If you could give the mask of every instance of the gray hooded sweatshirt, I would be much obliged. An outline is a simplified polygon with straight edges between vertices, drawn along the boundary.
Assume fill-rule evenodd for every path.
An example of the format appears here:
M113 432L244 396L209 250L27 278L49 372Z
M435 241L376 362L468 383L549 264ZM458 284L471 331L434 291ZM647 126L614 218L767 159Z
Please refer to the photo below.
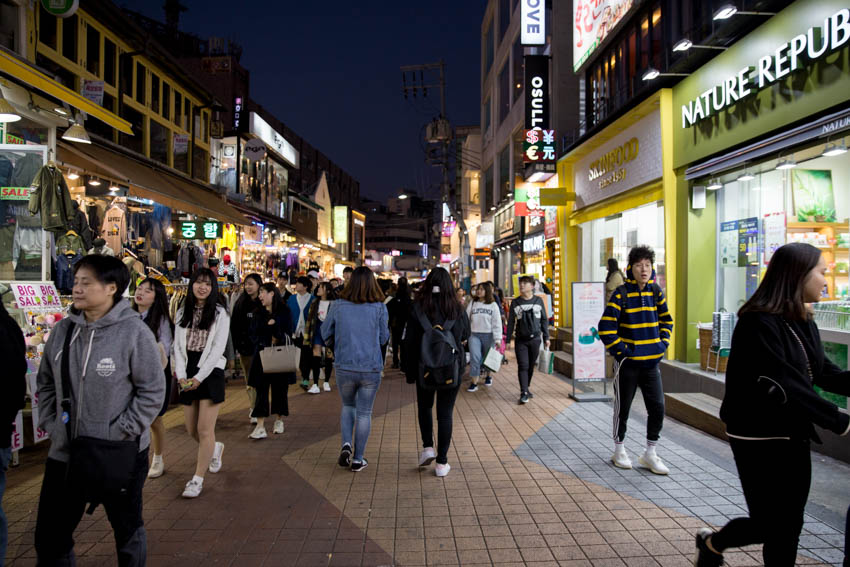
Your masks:
M104 317L90 324L82 314L71 314L54 328L45 347L37 379L40 413L38 426L50 435L49 458L67 462L69 458L69 443L65 426L62 422L62 385L61 372L64 341L72 320L75 324L70 345L69 367L71 390L71 429L75 436L86 436L109 440L130 440L140 436L140 451L148 447L150 442L150 426L162 407L165 393L165 384L161 367L158 362L161 356L154 335L126 299L121 299Z

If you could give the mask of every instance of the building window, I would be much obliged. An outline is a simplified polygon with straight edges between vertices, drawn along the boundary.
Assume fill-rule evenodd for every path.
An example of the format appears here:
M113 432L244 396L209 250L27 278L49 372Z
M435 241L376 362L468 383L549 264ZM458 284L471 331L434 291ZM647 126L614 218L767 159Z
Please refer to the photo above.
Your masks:
M200 180L205 181L208 179L209 159L207 151L197 146L195 146L193 150L193 177Z
M179 91L174 91L174 123L182 127L182 106L183 104L182 100L182 96Z
M76 64L78 55L78 35L79 21L77 15L73 15L62 20L62 53L64 57Z
M501 42L505 35L509 26L510 22L511 9L510 6L510 0L499 0L499 41Z
M85 124L85 128L90 132L98 135L108 140L113 141L114 131L112 127L96 118L92 116L89 116ZM104 93L103 104L103 108L111 112L115 113L115 108L116 98L107 93Z
M136 65L136 73L135 96L136 101L143 105L146 105L146 68L141 63L137 62Z
M511 187L510 172L510 144L506 144L500 153L498 158L499 162L499 196L500 202L509 195Z
M641 20L640 27L640 59L641 63L639 72L642 72L650 66L650 41L649 20L649 16L645 15Z
M151 80L151 109L156 113L160 113L160 80L157 75L152 73Z
M122 95L132 96L133 76L133 61L131 57L125 53L120 56L120 83Z
M171 94L170 84L163 82L162 87L162 115L166 120L170 120Z
M664 56L663 39L661 18L662 14L660 3L655 5L652 14L652 43L653 65L659 69L665 69L664 60Z
M490 211L493 206L494 196L494 166L492 163L487 169L485 173L484 184L485 197L484 201L485 205L485 209L484 214Z
M170 130L155 120L150 120L150 158L164 165L168 165L169 141Z
M0 4L0 46L17 53L20 47L20 38L26 35L21 28L20 21L20 12L21 8L14 4L3 0Z
M513 172L515 177L523 174L525 165L523 157L523 131L521 128L515 135L513 141L513 165L514 167Z
M188 144L181 144L180 146L174 145L173 150L173 167L178 170L184 173L189 173Z
M104 70L103 77L105 82L110 85L115 86L115 79L116 73L115 69L116 63L116 46L113 42L106 38L104 38Z
M128 105L124 105L121 111L120 115L132 125L133 135L129 135L122 133L119 138L119 144L133 151L140 153L144 153L144 140L146 133L144 127L144 115L134 110Z
M88 24L86 34L86 67L89 72L96 76L101 77L100 67L101 57L100 33L92 26Z
M55 50L57 49L57 18L46 11L46 10L40 1L39 4L39 42Z
M190 125L190 121L192 117L192 103L188 98L184 98L184 102L183 115L184 115L182 127L187 130L189 129Z
M518 35L512 47L513 73L513 101L516 102L522 95L524 88L524 55L523 48L520 42L520 36Z
M484 125L484 129L485 135L489 131L491 124L491 100L492 99L488 98L484 105L484 110L483 108L484 115L483 119Z
M494 62L494 49L493 26L493 22L491 21L485 33L483 51L485 54L485 77L487 76Z
M499 125L507 118L510 112L511 106L510 66L510 61L506 60L498 76L498 83Z

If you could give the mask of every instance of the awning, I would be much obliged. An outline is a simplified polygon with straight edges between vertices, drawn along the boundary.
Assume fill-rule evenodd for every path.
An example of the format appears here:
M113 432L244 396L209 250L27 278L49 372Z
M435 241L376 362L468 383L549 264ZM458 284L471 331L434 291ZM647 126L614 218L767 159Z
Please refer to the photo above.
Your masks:
M226 203L221 196L206 189L202 185L102 146L94 144L83 147L59 142L57 144L59 161L114 180L129 185L131 195L151 200L174 209L224 222L245 225L246 218Z
M279 217L263 211L253 208L248 205L234 200L228 199L228 204L249 219L251 218L264 224L269 224L281 229L294 232L294 227Z
M21 81L89 115L97 118L112 127L126 134L133 135L132 127L130 123L104 108L54 80L31 65L27 62L8 52L0 49L0 70Z

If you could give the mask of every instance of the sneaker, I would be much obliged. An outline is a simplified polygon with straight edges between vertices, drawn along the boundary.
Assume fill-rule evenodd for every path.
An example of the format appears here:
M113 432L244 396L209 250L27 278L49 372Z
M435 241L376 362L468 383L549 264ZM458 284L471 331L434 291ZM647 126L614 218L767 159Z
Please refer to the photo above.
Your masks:
M258 423L258 419L254 417L253 416L250 420L250 424L252 425L256 425Z
M310 387L310 381L308 380L302 380L300 387L306 390Z
M328 392L332 391L331 390L330 384L328 382L324 382L323 387L323 391Z
M352 447L347 443L343 445L338 461L339 466L344 467L350 467L351 461Z
M435 473L437 477L443 477L447 476L451 468L449 464L441 464L437 463L435 469Z
M151 479L161 477L164 473L164 464L162 460L153 460L150 467L147 477Z
M317 384L313 384L311 388L306 391L310 394L319 394L321 390L319 388Z
M364 470L368 466L368 462L365 458L361 461L352 461L350 466L351 472L358 472Z
M639 464L648 469L655 474L660 475L667 475L670 473L668 468L653 451L647 450L639 459Z
M632 469L632 463L630 459L628 454L622 445L620 445L611 458L611 460L616 467L623 469Z
M715 552L710 549L706 542L707 538L715 533L709 528L705 527L698 530L696 534L696 550L693 562L694 567L722 567L724 560L723 555Z
M182 494L182 497L187 498L194 498L198 497L201 493L203 484L192 479L186 485Z
M208 468L209 472L214 473L218 473L222 466L222 456L224 448L224 444L220 442L215 442L214 449L213 457L212 457Z
M436 453L434 447L426 447L420 455L419 466L428 466L434 461L436 457Z
M468 392L476 392L478 389L478 385L475 383L470 383L469 387L467 389Z
M488 377L485 377L484 385L488 387L492 386L492 379L490 376L486 376Z
M267 432L264 426L257 426L249 436L252 439L258 440L267 438Z
M273 430L274 434L280 434L284 433L284 422L281 420L276 420L274 424L274 426Z
M530 400L534 398L534 394L529 390L527 393L527 394Z
M522 393L521 398L520 396L519 403L522 404L527 404L529 401L529 397L527 393Z

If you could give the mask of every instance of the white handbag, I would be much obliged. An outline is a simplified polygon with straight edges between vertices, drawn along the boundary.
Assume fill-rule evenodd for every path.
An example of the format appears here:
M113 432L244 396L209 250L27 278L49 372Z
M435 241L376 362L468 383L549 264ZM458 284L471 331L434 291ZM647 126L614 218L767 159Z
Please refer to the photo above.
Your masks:
M292 373L298 369L300 360L301 349L293 344L287 335L286 340L287 344L267 347L263 349L259 352L264 374Z
M496 374L499 370L503 359L503 355L495 347L491 347L488 352L483 362L483 365L490 370Z

